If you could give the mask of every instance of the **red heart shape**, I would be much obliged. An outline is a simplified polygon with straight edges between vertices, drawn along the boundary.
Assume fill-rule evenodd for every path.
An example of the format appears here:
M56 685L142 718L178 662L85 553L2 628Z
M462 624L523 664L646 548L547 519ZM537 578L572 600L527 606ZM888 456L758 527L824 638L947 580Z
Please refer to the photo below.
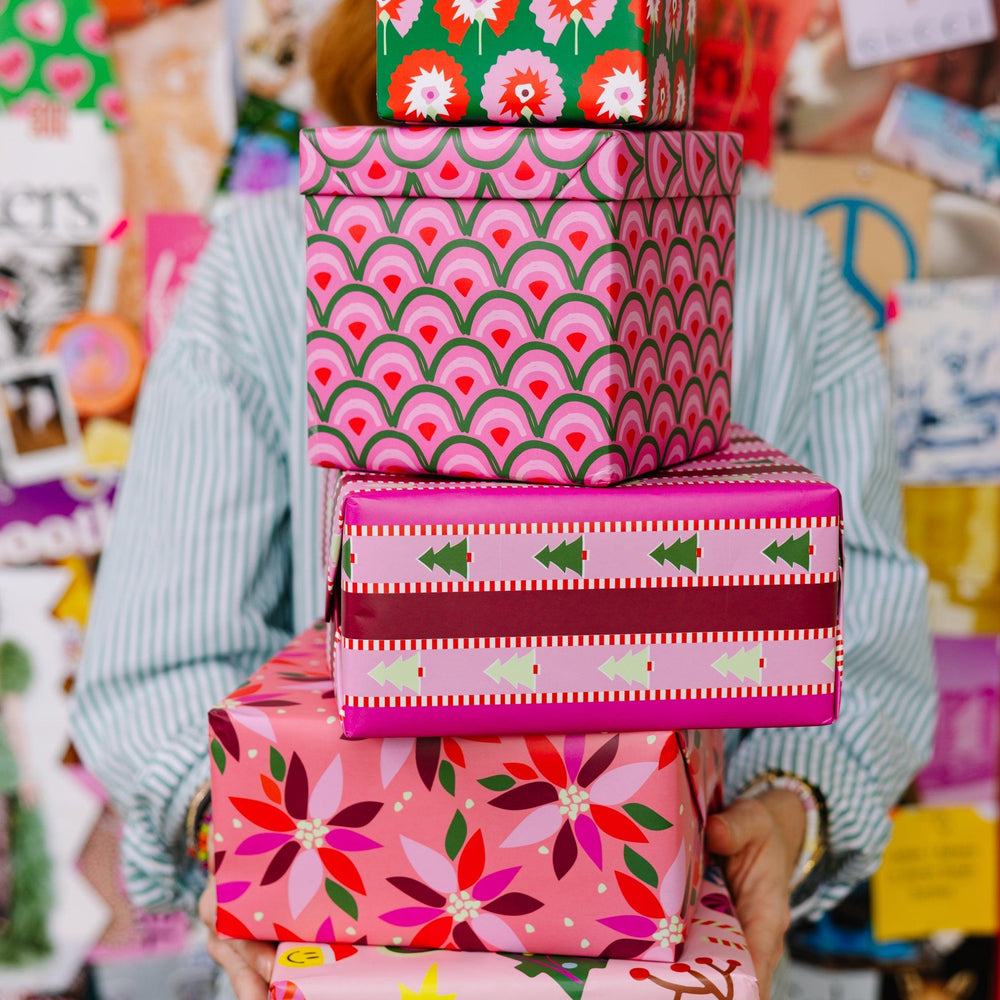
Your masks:
M693 412L688 415L688 421L689 428L693 429L695 425L696 421L696 416Z
M651 376L647 376L644 380L643 385L644 390L648 396L651 390L653 384L653 380Z
M632 248L635 249L637 242L637 232L633 229L629 235L629 242Z
M321 385L326 386L332 374L332 370L328 367L322 367L314 370L314 375Z
M691 322L691 329L694 336L698 335L700 328L700 321L698 318L694 318Z
M459 172L455 165L449 160L444 163L441 169L440 174L441 179L448 181L453 181L459 176Z
M348 420L348 425L355 434L360 436L366 425L366 420L362 417L353 417Z
M684 284L684 278L682 274L678 273L675 277L673 283L676 291L680 292Z
M465 277L454 280L454 286L462 297L467 297L473 285L472 279Z
M418 431L425 440L430 441L434 434L437 428L437 424L427 421L418 425Z
M585 435L581 432L572 432L566 435L567 442L574 452L579 452L586 440Z
M315 274L314 279L316 283L321 289L325 291L329 285L332 275L328 272L319 272Z
M501 349L505 347L511 335L511 331L504 329L493 330L491 336Z
M506 229L499 229L494 231L493 236L494 240L501 248L505 248L510 239L512 234L510 230Z
M542 399L549 387L547 382L543 380L534 380L529 383L529 388L534 396L540 400Z
M432 244L437 235L437 228L430 226L424 226L418 232L420 237L428 247Z
M353 321L348 326L349 331L356 339L360 339L366 330L366 324L361 321Z
M510 433L509 429L502 427L497 427L490 431L491 435L498 445L502 447L508 438Z
M401 282L401 277L396 274L391 274L384 277L384 283L391 293L395 294L399 287Z
M424 325L419 328L419 332L422 338L429 344L434 340L439 330L434 325Z
M647 296L652 296L655 287L655 283L652 278L648 278L645 284L645 287L647 292Z
M582 250L588 239L588 234L583 231L575 231L569 234L569 240L578 252Z
M567 336L567 342L574 351L579 352L585 346L588 337L583 332L575 331Z
M606 387L606 392L613 403L616 401L620 392L620 386L616 383L612 383Z
M617 169L619 174L623 175L627 172L629 164L628 158L623 154L619 154L617 161Z
M680 387L684 378L683 372L679 368L674 374L674 381L677 387Z
M543 298L549 287L547 282L542 280L537 280L530 283L528 287L530 291L539 302Z
M380 180L386 176L386 170L380 162L376 160L370 166L368 172L368 177L374 180Z
M352 239L359 244L366 234L367 229L365 225L359 224L351 225L348 231Z
M391 390L395 390L401 381L401 373L394 371L389 371L382 377Z
M634 444L636 432L634 427L630 427L626 433L626 441L630 449Z
M474 380L471 376L466 375L456 378L456 386L463 395L467 395L473 386L474 384Z
M515 177L517 180L522 182L530 180L535 177L535 172L526 161L522 161L519 165L515 173Z
M609 285L607 289L609 295L615 303L617 302L621 291L621 283L616 282Z

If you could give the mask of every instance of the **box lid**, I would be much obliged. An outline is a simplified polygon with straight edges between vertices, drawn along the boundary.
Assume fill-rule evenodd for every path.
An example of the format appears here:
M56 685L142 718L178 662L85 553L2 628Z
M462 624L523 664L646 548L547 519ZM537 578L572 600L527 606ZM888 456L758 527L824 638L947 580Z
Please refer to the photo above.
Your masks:
M351 195L393 197L432 197L458 199L581 200L616 201L627 199L709 197L739 193L743 139L736 134L687 131L562 128L398 126L303 129L300 144L300 192L305 195Z

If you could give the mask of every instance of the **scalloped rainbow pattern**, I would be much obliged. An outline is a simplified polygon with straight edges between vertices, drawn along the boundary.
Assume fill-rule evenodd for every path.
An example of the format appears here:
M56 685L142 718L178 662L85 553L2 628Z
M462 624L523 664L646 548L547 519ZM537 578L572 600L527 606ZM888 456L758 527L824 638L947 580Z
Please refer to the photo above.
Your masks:
M306 198L307 247L309 456L313 464L375 471L604 486L712 452L727 443L729 426L735 212L732 194L679 198L600 200L523 200L495 197L418 197L312 194ZM648 186L649 164L621 153L572 166L569 180L598 191ZM502 180L506 173L552 172L537 145L505 140L507 149L490 148L491 167L471 162L465 174L489 174L496 189L518 187ZM465 151L461 141L439 146L440 129L424 129L424 151L437 149L420 174L423 189L436 190L435 176ZM392 150L376 142L354 156L354 177L388 177ZM701 178L686 189L705 187L706 174L717 171L722 137L701 135ZM422 150L414 129L401 156L412 162ZM333 169L339 185L351 187L353 178ZM414 189L411 180L398 177L392 189ZM670 174L655 186L666 191L677 179ZM315 173L316 163L304 159L303 171ZM675 156L675 170L694 166ZM549 190L568 186L554 177Z

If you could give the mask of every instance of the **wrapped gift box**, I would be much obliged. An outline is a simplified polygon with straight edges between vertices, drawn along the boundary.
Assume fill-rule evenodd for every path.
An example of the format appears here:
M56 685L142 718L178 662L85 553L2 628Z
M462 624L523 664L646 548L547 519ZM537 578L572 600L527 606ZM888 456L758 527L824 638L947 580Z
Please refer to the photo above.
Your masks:
M309 456L313 464L386 472L430 473L473 478L605 485L707 453L726 443L729 425L735 197L739 187L740 139L721 133L512 128L356 128L305 130L301 147L301 189L305 199L307 242Z
M841 509L839 491L740 427L727 450L651 477L607 489L435 480L345 472L333 489L330 574L331 659L345 731L349 736L548 732L825 724L838 714L840 674Z
M586 3L539 0L518 4L517 0L446 0L433 4L419 0L380 0L378 8L377 92L380 118L398 121L570 125L653 125L683 127L691 123L695 56L696 0L598 0Z
M481 1000L506 1000L513 996L534 1000L623 1000L633 996L679 1000L686 997L712 997L727 1000L757 1000L759 991L750 956L724 881L717 869L709 868L702 883L682 961L667 967L651 963L616 959L514 954L488 955L445 950L422 952L344 944L336 945L282 943L278 948L270 989L271 1000L386 1000L475 996ZM661 994L650 989L654 986L667 991Z
M317 626L268 663L241 689L210 713L213 812L219 933L229 937L340 943L365 939L369 944L558 953L673 961L693 913L696 888L703 872L703 819L719 788L722 753L721 733L699 731L540 737L344 739L326 669L323 628Z

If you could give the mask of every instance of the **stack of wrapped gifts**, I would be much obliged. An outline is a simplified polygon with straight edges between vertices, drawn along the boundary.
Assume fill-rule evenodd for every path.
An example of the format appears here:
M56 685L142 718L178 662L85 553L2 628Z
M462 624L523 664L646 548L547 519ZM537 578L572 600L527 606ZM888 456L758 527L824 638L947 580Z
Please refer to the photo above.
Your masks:
M705 818L721 802L722 727L828 724L837 714L840 678L841 506L837 490L730 420L735 209L741 162L738 136L688 131L695 2L392 2L378 7L379 103L391 127L334 127L303 132L300 158L307 230L309 451L312 463L333 468L325 510L329 622L299 637L210 714L218 933L280 943L271 989L275 1000L448 995L620 998L656 987L673 996L756 997L752 965L724 883L704 854Z

